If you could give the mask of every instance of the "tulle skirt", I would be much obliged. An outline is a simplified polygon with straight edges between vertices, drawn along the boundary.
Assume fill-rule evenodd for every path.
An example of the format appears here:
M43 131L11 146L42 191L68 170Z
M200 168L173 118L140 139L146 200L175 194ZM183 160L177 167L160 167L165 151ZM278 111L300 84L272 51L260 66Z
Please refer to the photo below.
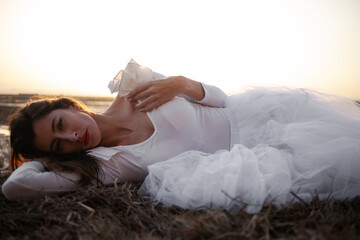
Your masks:
M175 205L187 209L218 208L223 207L230 211L235 211L242 208L251 213L255 213L261 210L262 206L271 202L279 207L300 201L310 202L315 195L322 199L343 200L360 195L360 107L354 102L345 98L319 93L311 90L279 88L249 88L238 94L231 96L228 107L234 115L235 127L232 131L233 145L230 150L220 150L213 154L196 151L188 151L163 162L157 163L148 167L149 173L139 191L144 197L167 206Z

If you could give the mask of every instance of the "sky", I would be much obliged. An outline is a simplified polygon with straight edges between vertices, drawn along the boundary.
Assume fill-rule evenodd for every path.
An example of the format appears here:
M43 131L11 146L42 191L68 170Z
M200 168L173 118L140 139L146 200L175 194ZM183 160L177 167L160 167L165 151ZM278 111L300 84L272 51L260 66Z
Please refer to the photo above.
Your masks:
M95 1L87 0L0 0L0 93L27 93L81 95L110 95L106 85L126 64L132 58L139 63L165 75L182 75L209 84L216 85L229 94L245 86L270 85L309 88L354 99L360 99L360 1L356 0L282 0L267 1L217 0L183 0L179 1L165 0Z

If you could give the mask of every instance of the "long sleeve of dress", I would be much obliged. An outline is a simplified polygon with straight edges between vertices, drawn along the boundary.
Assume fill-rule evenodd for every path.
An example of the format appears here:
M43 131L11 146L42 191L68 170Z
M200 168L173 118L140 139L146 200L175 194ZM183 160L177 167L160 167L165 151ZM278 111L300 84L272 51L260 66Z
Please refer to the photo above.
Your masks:
M76 183L80 177L78 174L65 172L57 173L50 171L46 171L42 163L35 161L31 161L23 164L12 173L2 186L2 191L6 198L10 200L27 199L32 199L41 197L46 195L48 196L75 191L82 187ZM140 181L144 179L147 174L147 171L127 160L122 157L121 154L117 154L114 158L103 160L99 159L104 174L99 177L105 185L113 184L116 180L118 182L133 181Z
M144 67L140 65L132 59L131 59L125 69L120 71L113 80L109 82L108 87L112 93L118 92L118 96L125 96L130 92L137 86L146 82L162 79L166 78L166 76L160 73L151 70L150 68ZM199 103L207 106L216 107L223 107L227 106L228 97L223 91L216 87L202 83L203 88L205 92L205 96L202 100L198 101L189 97L185 95L179 95L184 98L191 102Z
M61 175L55 173L51 171L45 171L44 167L41 162L35 161L25 163L14 171L2 186L2 191L6 198L10 200L23 199L29 199L42 196L49 195L53 195L66 192L75 191L81 187L75 182L80 178L77 174L71 173L61 173Z
M185 95L180 95L178 96L183 97L187 100L191 102L198 103L206 106L215 107L226 107L228 103L228 95L223 92L222 90L215 86L210 85L203 83L201 83L204 90L205 94L204 98L202 100L198 101Z

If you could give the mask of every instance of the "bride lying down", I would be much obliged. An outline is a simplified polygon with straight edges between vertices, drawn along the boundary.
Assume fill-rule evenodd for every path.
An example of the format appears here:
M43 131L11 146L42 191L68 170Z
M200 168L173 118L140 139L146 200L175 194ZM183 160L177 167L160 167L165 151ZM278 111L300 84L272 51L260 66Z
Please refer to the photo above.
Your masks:
M188 209L224 207L234 211L244 206L247 212L259 212L262 206L270 202L282 206L298 200L293 193L303 200L309 202L315 194L324 199L342 200L360 195L360 108L356 103L348 99L305 89L275 88L248 88L236 95L228 96L218 88L180 76L166 77L132 61L109 84L110 91L117 92L117 97L104 113L93 113L77 100L67 98L31 100L14 114L10 123L12 152L11 165L14 171L1 188L3 193L9 200L33 198L75 191L87 185L112 184L116 178L117 182L134 181L143 181L139 193L150 199L168 206L175 205Z

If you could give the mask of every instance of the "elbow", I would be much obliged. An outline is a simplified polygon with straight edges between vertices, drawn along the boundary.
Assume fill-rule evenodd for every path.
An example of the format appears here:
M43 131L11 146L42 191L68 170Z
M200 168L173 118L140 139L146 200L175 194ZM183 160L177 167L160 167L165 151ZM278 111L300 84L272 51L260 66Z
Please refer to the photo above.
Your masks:
M2 185L1 190L3 194L6 198L7 199L13 201L13 200L17 200L19 197L17 193L17 192L21 192L21 191L17 189L16 185L12 182L11 181L7 181Z
M21 185L16 182L12 181L12 179L8 179L1 187L1 190L3 194L8 200L13 201L23 199L29 199L30 196L28 196L27 191L28 190Z

